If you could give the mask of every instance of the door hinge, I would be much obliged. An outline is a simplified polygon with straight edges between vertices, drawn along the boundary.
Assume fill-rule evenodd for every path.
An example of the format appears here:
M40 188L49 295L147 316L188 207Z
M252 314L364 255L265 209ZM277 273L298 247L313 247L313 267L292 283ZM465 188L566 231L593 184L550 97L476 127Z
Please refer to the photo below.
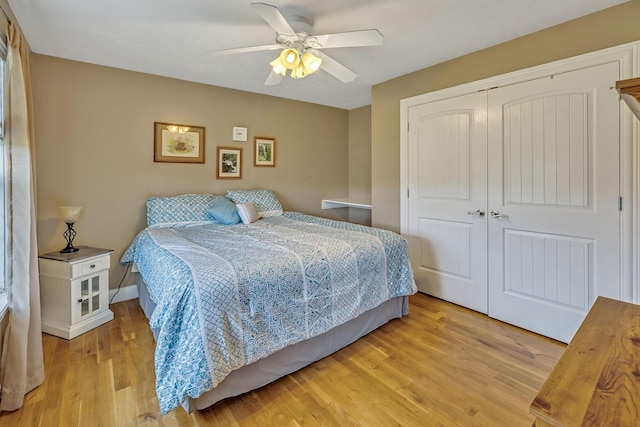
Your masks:
M409 193L410 195L410 191L408 187L407 189L407 198L411 197L410 196Z
M620 195L618 202L618 208L621 213L622 210L622 198Z
M407 132L409 132L410 128L410 122L407 122Z

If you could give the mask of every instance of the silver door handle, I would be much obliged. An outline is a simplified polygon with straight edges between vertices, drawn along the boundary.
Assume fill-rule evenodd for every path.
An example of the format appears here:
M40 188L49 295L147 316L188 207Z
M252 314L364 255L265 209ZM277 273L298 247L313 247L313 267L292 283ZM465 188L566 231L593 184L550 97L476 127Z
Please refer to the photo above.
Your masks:
M504 214L501 214L497 211L493 210L491 211L490 212L490 216L493 218L501 218L505 219L508 218L508 215Z
M470 211L466 213L469 215L476 215L482 217L485 215L485 211L481 209L479 209L475 211Z

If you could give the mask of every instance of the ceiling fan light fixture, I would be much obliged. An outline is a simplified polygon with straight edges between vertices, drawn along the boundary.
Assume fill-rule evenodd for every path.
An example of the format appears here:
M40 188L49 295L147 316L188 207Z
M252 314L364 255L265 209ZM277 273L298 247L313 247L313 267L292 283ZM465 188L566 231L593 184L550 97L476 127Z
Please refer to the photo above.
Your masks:
M270 64L274 73L283 75L284 76L286 72L286 68L284 66L281 62L279 57L274 60L270 62Z
M278 58L282 65L286 68L292 70L299 66L300 60L300 56L297 50L292 48L288 48L283 50Z
M302 62L306 70L307 74L311 74L319 69L322 62L321 58L316 56L309 52L306 52L302 58Z
M300 63L299 66L292 70L291 71L291 77L294 78L302 78L309 74L306 68L303 63Z

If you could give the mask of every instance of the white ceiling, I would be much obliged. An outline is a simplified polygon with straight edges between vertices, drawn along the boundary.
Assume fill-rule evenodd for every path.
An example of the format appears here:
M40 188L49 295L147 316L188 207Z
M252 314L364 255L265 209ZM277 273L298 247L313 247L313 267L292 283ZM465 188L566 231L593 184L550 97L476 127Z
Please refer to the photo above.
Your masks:
M32 49L37 53L97 64L348 109L369 105L372 85L621 3L627 0L264 0L280 9L285 16L302 15L312 22L316 34L322 34L376 28L385 36L383 46L328 49L323 51L357 73L358 77L353 83L342 83L324 71L296 80L286 77L278 86L265 86L264 82L270 71L269 61L277 56L277 51L253 52L227 56L214 56L207 53L214 50L275 43L275 33L249 5L251 0L8 0Z

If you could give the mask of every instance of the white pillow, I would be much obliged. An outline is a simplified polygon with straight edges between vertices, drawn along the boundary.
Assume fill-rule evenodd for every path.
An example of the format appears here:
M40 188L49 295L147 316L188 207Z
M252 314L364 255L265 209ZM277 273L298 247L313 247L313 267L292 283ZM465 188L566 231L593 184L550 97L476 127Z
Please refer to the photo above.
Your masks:
M257 221L260 217L258 211L256 207L253 203L242 203L236 205L237 210L243 223L248 224Z

